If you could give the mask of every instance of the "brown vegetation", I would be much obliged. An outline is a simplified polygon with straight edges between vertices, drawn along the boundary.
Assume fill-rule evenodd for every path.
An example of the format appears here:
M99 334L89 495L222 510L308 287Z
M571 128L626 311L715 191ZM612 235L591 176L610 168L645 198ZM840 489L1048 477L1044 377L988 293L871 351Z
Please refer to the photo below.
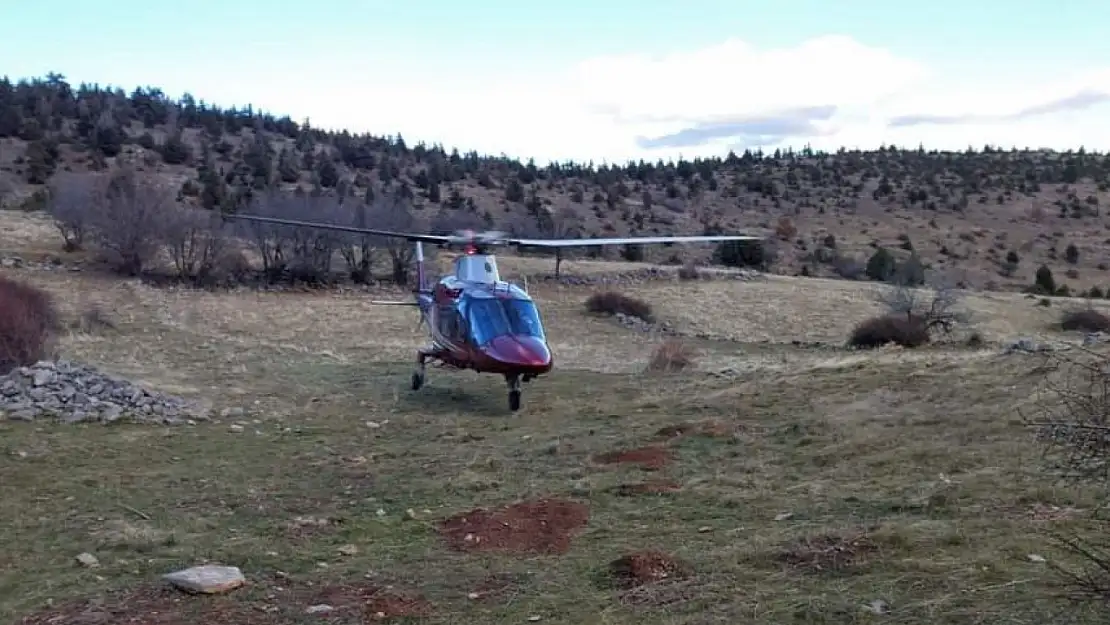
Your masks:
M899 314L889 314L865 320L856 326L853 330L848 341L849 346L860 348L870 348L879 347L889 344L894 344L909 348L917 347L927 344L930 340L927 326L923 318L916 316L906 316Z
M680 339L670 338L660 344L653 352L646 368L650 372L675 372L685 370L694 364L696 351Z
M57 332L61 329L60 317L52 297L49 293L30 284L0 275L0 374L6 373L17 367L31 365L50 356Z
M615 291L604 291L593 294L585 301L586 311L597 314L615 315L621 314L640 319L647 322L654 322L654 315L652 307L649 303L637 298L631 297Z
M1062 330L1067 331L1102 332L1110 330L1110 317L1099 311L1088 308L1088 309L1069 311L1063 313L1060 324Z

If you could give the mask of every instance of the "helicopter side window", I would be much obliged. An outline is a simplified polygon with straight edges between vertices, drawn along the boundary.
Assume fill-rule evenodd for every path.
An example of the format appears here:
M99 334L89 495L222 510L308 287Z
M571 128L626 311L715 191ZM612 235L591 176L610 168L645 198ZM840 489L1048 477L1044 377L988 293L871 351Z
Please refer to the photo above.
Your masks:
M541 339L545 338L542 324L540 320L537 308L533 301L512 299L503 301L513 334L531 336Z

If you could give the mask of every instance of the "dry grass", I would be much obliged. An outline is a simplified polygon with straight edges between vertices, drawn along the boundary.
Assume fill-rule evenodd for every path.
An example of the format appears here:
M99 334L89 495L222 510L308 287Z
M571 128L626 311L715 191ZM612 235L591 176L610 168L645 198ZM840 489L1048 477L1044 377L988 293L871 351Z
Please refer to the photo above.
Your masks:
M885 349L866 354L793 348L791 340L842 342L858 319L882 312L862 284L779 278L761 282L697 281L635 286L627 292L652 303L659 318L718 338L690 341L700 354L697 366L665 377L640 374L659 341L583 311L588 289L534 286L560 368L526 388L524 411L505 414L503 382L490 376L429 371L428 386L414 394L406 388L414 348L422 339L411 310L368 306L365 296L168 291L79 273L20 270L55 295L68 320L96 306L112 314L113 332L71 331L62 341L62 353L169 391L203 398L214 408L243 407L242 432L229 433L227 421L171 428L0 423L0 457L5 458L0 525L0 617L7 622L32 611L152 580L167 570L209 559L240 566L255 583L225 601L263 623L320 622L304 612L315 596L278 590L368 581L421 592L425 623L519 623L537 615L546 623L838 623L880 618L889 623L1059 623L1053 576L1028 554L1055 559L1040 533L1045 526L1083 528L1082 518L1037 516L1046 507L1090 510L1091 496L1053 484L1038 471L1032 438L1013 415L1032 393L1034 360L988 348ZM551 496L588 504L589 522L561 556L453 552L436 531L437 523L462 511ZM987 341L1051 333L1059 313L1018 296L972 294L966 299ZM681 580L644 584L632 594L599 583L613 559L655 549L690 565ZM670 461L646 467L634 463L600 464L596 457L663 446ZM718 424L661 440L658 432L696 421ZM74 567L73 557L86 550L101 558L97 570ZM290 523L310 517L326 520L307 531L290 531ZM650 478L668 488L629 488ZM886 614L876 618L863 607L882 603ZM1105 616L1078 614L1078 622L1104 622ZM200 606L205 598L183 598L183 605Z

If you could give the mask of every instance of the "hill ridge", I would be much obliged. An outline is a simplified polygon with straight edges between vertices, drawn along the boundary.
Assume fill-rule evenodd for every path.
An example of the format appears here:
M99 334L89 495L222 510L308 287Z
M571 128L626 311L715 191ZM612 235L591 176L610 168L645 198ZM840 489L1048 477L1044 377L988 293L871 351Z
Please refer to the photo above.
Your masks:
M1107 223L1101 207L1110 201L1110 155L1078 149L1065 151L982 148L957 152L884 146L870 151L841 149L831 153L811 149L733 152L721 157L628 162L623 165L567 162L548 165L421 143L410 146L402 136L322 130L245 105L224 108L187 95L174 100L155 87L124 89L69 84L60 73L38 78L0 80L0 204L33 208L60 172L115 171L125 164L177 187L180 201L208 209L237 210L270 191L299 189L370 200L385 189L411 203L420 226L493 227L540 236L698 233L758 229L770 233L776 242L771 270L787 274L861 277L877 247L888 248L895 256L917 255L928 266L980 288L1019 289L1030 285L1041 264L1064 277L1073 288L1110 287ZM649 249L649 259L670 263L704 259L705 250Z

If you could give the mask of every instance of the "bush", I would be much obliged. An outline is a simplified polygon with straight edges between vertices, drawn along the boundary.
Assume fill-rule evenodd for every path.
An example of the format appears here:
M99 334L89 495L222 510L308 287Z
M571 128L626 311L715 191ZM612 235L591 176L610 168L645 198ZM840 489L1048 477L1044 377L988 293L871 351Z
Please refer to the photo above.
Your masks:
M848 342L849 346L860 348L873 348L892 343L909 348L917 347L929 343L930 339L927 324L924 318L917 315L891 314L865 320L854 328Z
M1085 309L1065 312L1062 316L1061 323L1061 328L1066 331L1102 332L1110 329L1110 317L1094 309Z
M31 365L36 362L50 357L55 335L60 329L60 318L52 298L47 292L28 284L0 276L0 374L5 374L18 367Z
M588 311L594 313L613 315L620 314L636 317L647 322L654 322L654 315L651 305L641 300L613 291L604 291L593 295L588 298L585 304Z
M668 339L657 347L647 365L647 370L653 372L672 372L684 370L694 363L695 354L694 350L680 340L674 339Z
M678 269L678 279L686 281L693 280L697 280L702 277L700 269L694 263L686 263Z

